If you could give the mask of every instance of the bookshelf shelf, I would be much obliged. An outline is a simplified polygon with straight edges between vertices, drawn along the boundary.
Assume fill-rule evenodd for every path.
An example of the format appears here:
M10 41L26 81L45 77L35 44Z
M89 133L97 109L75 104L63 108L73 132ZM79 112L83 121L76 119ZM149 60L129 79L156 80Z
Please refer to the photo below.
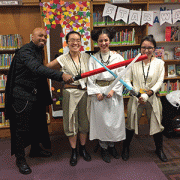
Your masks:
M111 45L110 43L109 47L130 47L128 46L135 47L139 47L141 45L139 44L133 44L129 45L131 44L127 45L122 45L124 44L120 45ZM94 48L98 48L98 46L94 46Z
M138 25L134 24L129 24L131 25L126 24L124 25L103 25L95 26L94 24L93 28L100 28L113 27L140 27ZM142 25L145 26L147 25Z
M11 126L2 125L4 126L0 126L0 129L9 129L10 127Z
M167 76L163 79L166 80L180 80L180 76L171 77L167 77Z
M173 43L180 43L180 41L159 41L155 43L159 44L168 43L168 44Z
M165 63L180 63L180 60L175 59L173 60L164 60Z
M0 50L0 54L14 54L15 52L15 50L5 49L4 50Z

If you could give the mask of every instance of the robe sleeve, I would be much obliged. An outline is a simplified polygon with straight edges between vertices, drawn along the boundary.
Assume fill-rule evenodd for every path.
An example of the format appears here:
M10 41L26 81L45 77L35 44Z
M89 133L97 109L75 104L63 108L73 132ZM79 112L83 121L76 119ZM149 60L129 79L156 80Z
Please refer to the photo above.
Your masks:
M162 60L159 65L159 76L157 77L159 77L156 84L150 89L154 91L154 93L158 92L158 91L161 87L163 83L164 79L165 70L164 66L164 62Z

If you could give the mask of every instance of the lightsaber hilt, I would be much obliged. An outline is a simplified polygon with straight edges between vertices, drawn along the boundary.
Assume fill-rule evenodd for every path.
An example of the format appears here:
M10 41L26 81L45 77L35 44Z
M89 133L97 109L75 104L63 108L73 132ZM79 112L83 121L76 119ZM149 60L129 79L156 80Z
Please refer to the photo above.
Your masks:
M136 96L138 99L141 95L141 93L140 92L136 92L133 88L132 90L130 90L131 95Z
M74 77L73 78L74 81L76 81L80 79L82 79L81 74L80 74L78 75L77 75Z

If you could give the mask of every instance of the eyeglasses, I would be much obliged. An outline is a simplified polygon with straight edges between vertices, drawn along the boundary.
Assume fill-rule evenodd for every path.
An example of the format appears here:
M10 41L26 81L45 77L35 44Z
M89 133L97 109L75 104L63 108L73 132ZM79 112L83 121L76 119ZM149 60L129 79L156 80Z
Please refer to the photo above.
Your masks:
M76 43L74 42L81 43L81 40L79 39L71 39L67 42Z
M141 49L146 50L147 49L148 50L152 50L154 47L149 46L149 47L142 46Z

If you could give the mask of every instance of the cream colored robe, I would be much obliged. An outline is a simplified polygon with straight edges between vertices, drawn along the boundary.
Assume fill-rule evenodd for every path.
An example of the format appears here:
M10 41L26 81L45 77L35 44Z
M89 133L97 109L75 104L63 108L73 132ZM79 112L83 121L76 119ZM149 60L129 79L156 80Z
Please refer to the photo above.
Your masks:
M70 126L69 129L71 132L75 132L75 116L74 116L74 111L75 111L77 105L86 91L83 91L78 89L67 89L67 91L69 91L70 92L70 103L69 103L69 126ZM57 60L62 67L62 70L64 73L72 75L74 77L75 76L78 75L78 72L80 72L80 63L77 65L76 62L73 63L73 62L70 56L69 53L67 53L58 57ZM89 55L85 53L81 53L80 62L81 62L81 73L87 72L88 71L88 61L89 61ZM74 82L74 83L72 83L72 85L80 85L81 84L81 87L82 85L86 84L87 81L87 78L84 78ZM76 67L74 66L74 63L76 64ZM77 71L76 67L78 68L78 72Z
M151 122L153 118L157 120L158 124L158 127L154 127L150 124L150 135L156 134L157 133L163 131L164 127L161 125L162 115L162 106L159 97L158 99L155 93L161 88L164 78L164 74L165 70L164 67L164 63L161 59L153 58L150 65L149 76L148 76L146 85L145 86L144 79L143 71L142 67L142 63L141 61L134 64L131 69L127 72L125 79L125 82L132 87L131 82L132 80L133 82L133 87L138 93L140 90L140 88L142 88L154 91L154 95L149 98L148 100L152 106L153 110L151 116L151 120L149 121ZM135 133L138 134L138 127L137 110L138 104L139 106L138 99L135 97L130 97L128 104L126 128L130 130L135 130ZM146 69L145 75L147 74L147 70ZM149 63L146 65L149 66Z
M120 141L125 139L125 125L124 108L122 92L122 85L120 88L120 84L119 82L113 87L114 93L112 97L108 98L104 97L103 101L99 101L96 96L96 94L101 93L105 93L105 92L108 87L109 86L103 86L103 87L96 84L96 80L102 80L111 81L115 79L108 71L101 73L88 77L87 90L89 97L90 95L91 102L90 125L90 140L97 139L101 140L102 141L114 141L112 142ZM111 51L110 64L112 64L117 63L125 60L118 54L113 54ZM89 61L89 70L97 69L103 67L91 57ZM117 76L121 70L122 71L124 67L120 67L112 70ZM98 60L102 60L100 58L100 54L99 52L94 55Z

